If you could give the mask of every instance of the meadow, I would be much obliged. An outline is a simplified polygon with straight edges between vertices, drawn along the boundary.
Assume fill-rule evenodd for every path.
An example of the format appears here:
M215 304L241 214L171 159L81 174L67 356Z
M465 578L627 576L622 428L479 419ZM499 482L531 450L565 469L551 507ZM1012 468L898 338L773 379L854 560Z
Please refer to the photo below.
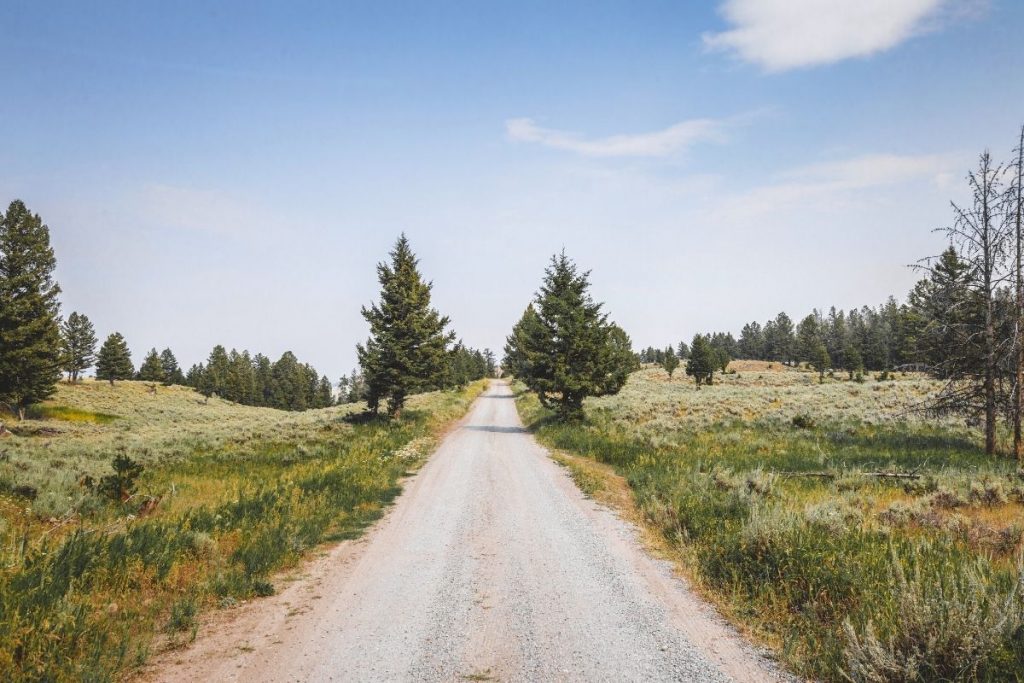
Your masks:
M273 593L275 572L294 564L318 544L359 534L398 492L400 478L422 463L445 426L464 413L486 382L477 382L460 391L435 392L411 397L405 411L395 421L359 418L360 404L297 413L241 406L202 396L187 388L87 381L76 385L61 384L54 399L38 407L25 422L5 421L13 435L0 439L0 680L97 681L117 679L144 663L152 651L182 646L195 636L199 611ZM113 458L123 456L144 467L128 496L113 501L92 483L111 476Z
M871 376L861 383L836 376L819 385L817 373L767 363L736 362L710 386L699 390L680 368L671 381L663 369L649 366L633 374L620 394L587 400L585 422L559 425L529 393L518 394L520 412L545 445L602 464L627 482L639 517L659 538L700 592L712 599L729 619L772 651L797 674L824 680L887 681L944 680L1013 680L1024 676L1024 603L1020 594L1019 556L1024 529L1024 473L1010 458L985 456L978 428L957 416L934 417L919 410L938 382L920 375ZM585 490L601 490L600 469L579 465L573 472Z

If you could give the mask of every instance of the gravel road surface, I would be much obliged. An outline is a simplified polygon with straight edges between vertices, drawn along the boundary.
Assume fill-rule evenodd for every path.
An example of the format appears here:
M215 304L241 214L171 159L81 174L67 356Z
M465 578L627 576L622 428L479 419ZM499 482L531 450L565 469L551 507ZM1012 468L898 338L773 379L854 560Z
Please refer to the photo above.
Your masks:
M154 680L281 681L743 681L782 680L784 676L730 629L675 576L667 564L650 558L639 545L634 529L606 509L583 496L570 479L522 427L508 384L495 381L412 480L389 513L360 541L344 543L312 564L304 576L286 586L277 596L245 605L203 631L193 648L167 657L147 678Z

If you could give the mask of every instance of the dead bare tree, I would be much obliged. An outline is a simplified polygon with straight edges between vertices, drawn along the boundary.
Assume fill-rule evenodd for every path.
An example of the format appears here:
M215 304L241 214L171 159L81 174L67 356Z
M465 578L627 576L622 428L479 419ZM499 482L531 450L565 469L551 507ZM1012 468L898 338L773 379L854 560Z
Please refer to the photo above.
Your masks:
M1024 457L1024 438L1022 438L1022 411L1024 411L1024 336L1024 267L1024 189L1024 127L1022 125L1017 147L1014 151L1015 158L1011 168L1011 183L1008 190L1007 204L1009 209L1009 222L1013 228L1012 232L1015 251L1014 272L1015 277L1014 356L1015 364L1012 413L1013 421L1013 448L1015 458L1020 462Z
M1002 343L996 334L997 291L1007 278L1005 270L1006 250L1009 233L1005 209L1007 196L1002 184L1007 168L993 162L989 152L985 151L979 158L978 168L968 174L967 178L971 193L971 204L964 208L953 202L954 220L952 225L943 229L968 266L967 281L969 291L981 309L980 329L972 329L969 338L978 342L981 365L978 373L966 372L964 376L952 378L944 400L951 403L962 400L969 406L975 396L979 399L984 417L986 453L994 453L996 448L997 395L996 388ZM972 381L971 373L981 382Z

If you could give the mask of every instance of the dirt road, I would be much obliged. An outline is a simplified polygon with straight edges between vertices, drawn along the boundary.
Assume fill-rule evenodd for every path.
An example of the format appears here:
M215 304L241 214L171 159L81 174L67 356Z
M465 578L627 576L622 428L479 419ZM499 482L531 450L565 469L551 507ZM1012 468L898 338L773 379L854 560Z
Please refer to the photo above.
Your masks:
M205 631L189 650L172 654L152 678L167 681L403 681L466 680L537 681L775 680L779 675L685 588L664 563L650 559L637 544L634 531L609 511L584 497L564 472L521 426L509 386L495 382L407 487L389 514L362 540L339 546L276 596L241 607Z

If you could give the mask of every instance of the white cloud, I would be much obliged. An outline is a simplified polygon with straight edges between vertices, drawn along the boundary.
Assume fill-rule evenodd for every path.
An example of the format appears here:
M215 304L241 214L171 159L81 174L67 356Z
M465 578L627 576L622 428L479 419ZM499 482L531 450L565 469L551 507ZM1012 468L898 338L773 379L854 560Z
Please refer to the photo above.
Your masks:
M943 10L964 10L978 4L978 0L725 0L719 11L733 28L719 33L707 33L702 38L708 49L733 52L743 60L757 64L769 71L783 71L788 69L833 63L847 58L864 57L890 49L920 33L934 27Z
M828 186L837 189L856 189L876 186L897 184L920 179L927 179L938 183L941 176L951 167L952 159L946 155L918 155L868 154L839 161L814 164L801 167L785 172L782 176L787 179Z
M957 164L957 160L948 155L917 155L869 154L832 162L819 163L800 167L779 174L775 181L733 196L721 197L710 213L722 220L741 222L758 220L783 210L792 209L838 211L840 204L848 204L852 196L859 202L865 197L876 199L886 190L901 189L913 183L926 183L933 188L946 188L950 174Z
M680 122L660 131L630 135L615 135L602 138L587 139L577 133L549 129L538 126L531 118L518 118L506 121L506 131L510 138L517 141L537 143L552 148L564 150L591 157L664 157L682 151L698 142L723 140L726 123L716 119L696 119Z

